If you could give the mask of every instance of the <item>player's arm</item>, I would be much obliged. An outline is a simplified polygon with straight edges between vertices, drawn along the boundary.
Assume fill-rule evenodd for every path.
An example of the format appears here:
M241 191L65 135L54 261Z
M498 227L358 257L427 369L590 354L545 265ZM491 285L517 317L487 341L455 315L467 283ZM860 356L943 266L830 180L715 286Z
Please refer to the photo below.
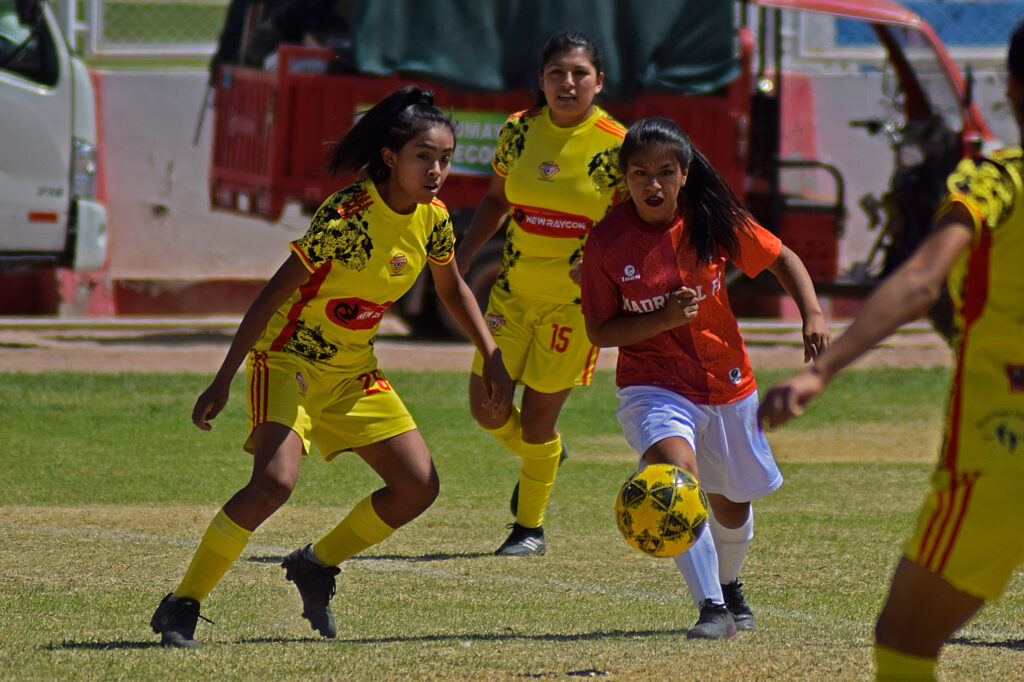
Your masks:
M620 347L642 342L659 334L689 322L696 316L698 307L695 290L686 287L682 287L670 293L665 306L649 313L634 315L617 314L605 319L600 319L585 315L585 328L592 344L601 347Z
M230 345L224 360L211 384L198 398L193 410L192 419L195 425L202 430L210 430L209 421L218 415L227 401L231 381L249 351L262 335L274 312L285 303L291 294L308 279L309 272L304 264L295 254L291 254L256 297L243 317Z
M475 211L466 233L460 241L456 253L456 260L459 272L464 275L468 272L470 263L474 255L500 228L511 206L505 195L505 178L495 173L492 179L487 192Z
M829 345L831 334L828 328L810 276L800 258L790 249L783 244L780 254L767 269L774 275L797 306L802 318L802 332L804 347L804 362L810 361Z
M922 317L940 296L942 284L960 253L970 245L973 235L973 220L968 210L957 202L940 219L935 229L906 261L876 288L846 331L819 356L811 368L772 388L767 392L759 410L759 419L770 427L776 427L801 414L806 404L819 395L834 376L903 324Z
M488 330L474 295L457 270L456 261L453 259L446 264L440 264L428 260L436 293L453 317L482 355L484 359L482 377L488 398L493 402L507 403L511 402L514 385L502 361L501 353Z

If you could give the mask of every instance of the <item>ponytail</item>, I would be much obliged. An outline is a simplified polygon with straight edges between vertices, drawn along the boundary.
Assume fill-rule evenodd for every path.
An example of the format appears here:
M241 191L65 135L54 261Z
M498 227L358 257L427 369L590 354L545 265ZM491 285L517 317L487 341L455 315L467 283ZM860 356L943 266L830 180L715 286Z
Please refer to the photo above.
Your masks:
M455 127L453 122L434 106L434 95L432 91L414 86L407 86L390 94L364 113L355 124L335 145L328 155L327 162L329 172L334 176L344 173L352 173L362 176L367 176L378 185L389 179L390 170L380 153L383 147L397 152L410 140L424 130L437 126L447 126L455 137Z
M630 157L640 149L649 146L661 147L674 155L685 172L688 168L687 183L679 190L678 203L688 212L689 234L689 248L693 250L701 262L710 263L722 250L730 257L735 256L740 248L736 230L749 234L749 224L753 219L731 188L675 122L664 118L652 117L635 122L628 130L619 153L620 170L625 175Z

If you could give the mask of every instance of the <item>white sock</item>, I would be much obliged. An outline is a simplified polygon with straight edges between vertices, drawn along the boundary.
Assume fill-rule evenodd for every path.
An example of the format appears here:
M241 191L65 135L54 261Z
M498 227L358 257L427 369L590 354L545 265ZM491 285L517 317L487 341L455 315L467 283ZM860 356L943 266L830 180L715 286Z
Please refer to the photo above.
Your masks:
M730 528L723 525L716 520L713 514L709 514L709 524L716 549L718 558L718 568L720 581L723 585L731 583L737 580L747 551L754 534L754 521L753 508L751 505L747 518L741 526L736 528Z
M674 557L676 565L686 581L690 593L695 605L699 607L704 600L709 600L720 605L724 604L724 599L718 573L718 559L713 538L709 529L706 525L697 541L686 551Z

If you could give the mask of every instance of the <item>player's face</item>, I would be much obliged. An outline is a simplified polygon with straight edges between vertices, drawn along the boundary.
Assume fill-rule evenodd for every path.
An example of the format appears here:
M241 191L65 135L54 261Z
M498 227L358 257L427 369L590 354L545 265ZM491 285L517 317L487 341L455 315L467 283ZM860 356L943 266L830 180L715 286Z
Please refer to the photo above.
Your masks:
M646 223L654 225L662 225L673 219L676 214L679 190L686 184L688 169L682 168L678 158L669 150L660 146L639 147L629 158L625 171L626 181L630 195L638 216Z
M398 213L411 213L418 204L429 204L435 197L449 174L455 146L454 136L447 125L435 125L417 134L396 152L387 148L382 149L383 160L391 169L391 173L383 188L379 188L387 204Z
M586 119L590 113L594 98L602 89L604 74L597 72L586 50L582 48L573 48L553 56L544 66L539 76L539 84L551 111L552 119L556 125L564 127L574 126Z

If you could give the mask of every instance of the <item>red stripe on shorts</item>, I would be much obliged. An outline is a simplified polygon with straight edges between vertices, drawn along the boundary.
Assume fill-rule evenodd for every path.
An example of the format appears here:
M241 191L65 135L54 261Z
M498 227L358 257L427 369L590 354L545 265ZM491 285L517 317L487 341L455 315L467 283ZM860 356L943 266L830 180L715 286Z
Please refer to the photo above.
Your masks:
M949 537L944 551L936 568L936 572L940 574L944 571L950 555L958 537L964 517L968 509L973 490L974 484L977 478L977 474L964 475L964 486L961 498L960 509Z
M599 348L593 345L587 357L582 379L582 385L590 385L593 378L599 353Z

